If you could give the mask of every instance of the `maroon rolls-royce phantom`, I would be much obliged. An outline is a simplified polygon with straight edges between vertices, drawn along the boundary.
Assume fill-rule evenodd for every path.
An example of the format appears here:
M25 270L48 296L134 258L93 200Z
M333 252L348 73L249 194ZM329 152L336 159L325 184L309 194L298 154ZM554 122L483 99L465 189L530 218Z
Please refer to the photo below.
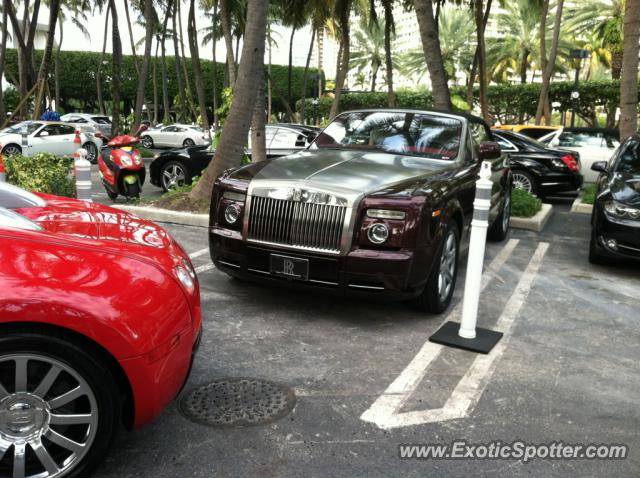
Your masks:
M491 201L489 238L503 240L509 229L511 179L506 158L492 140L491 131L481 119L470 115L418 110L373 110L347 112L340 115L321 133L307 150L282 158L252 164L225 172L215 183L210 216L210 250L215 266L229 275L295 287L314 288L344 294L377 294L396 299L412 299L425 311L440 313L449 305L455 287L461 241L467 240L473 209L476 179L482 160L492 161L494 186Z

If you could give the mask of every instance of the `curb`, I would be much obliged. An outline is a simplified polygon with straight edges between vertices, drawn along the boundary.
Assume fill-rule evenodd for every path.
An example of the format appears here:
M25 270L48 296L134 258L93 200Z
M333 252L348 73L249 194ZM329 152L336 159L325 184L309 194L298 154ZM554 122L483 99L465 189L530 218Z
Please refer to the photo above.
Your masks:
M591 214L593 209L593 205L583 203L582 200L584 195L584 191L580 191L577 197L574 201L571 208L570 212L574 213L587 214Z
M209 215L175 211L171 210L148 207L125 205L113 205L112 207L125 211L150 221L171 223L192 226L205 227L209 227Z
M517 217L511 216L511 227L521 229L537 232L541 232L551 216L553 211L553 208L551 204L542 204L541 210L537 214L529 218Z

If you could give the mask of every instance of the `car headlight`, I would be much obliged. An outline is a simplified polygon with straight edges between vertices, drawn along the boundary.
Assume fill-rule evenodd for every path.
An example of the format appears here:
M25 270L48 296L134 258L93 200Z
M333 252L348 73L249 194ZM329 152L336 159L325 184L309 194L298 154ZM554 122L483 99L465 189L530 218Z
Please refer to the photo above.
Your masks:
M192 273L184 265L180 266L180 265L174 268L175 275L181 283L187 290L191 292L195 289L195 280L193 276L192 278ZM193 272L193 273L195 277L195 272Z
M225 209L224 213L224 217L227 223L232 225L236 223L240 216L240 208L235 204L229 204Z
M121 162L123 166L132 166L133 164L133 162L131 158L127 156L123 155L120 158Z
M386 224L380 223L375 223L368 228L367 234L368 238L373 244L377 244L379 245L385 243L389 237L390 233L389 229Z
M407 214L403 211L392 210L378 209L367 209L366 214L368 217L378 219L387 219L404 220Z
M631 219L636 220L640 219L640 209L627 206L620 203L616 201L607 201L604 205L606 212L615 217L622 219Z

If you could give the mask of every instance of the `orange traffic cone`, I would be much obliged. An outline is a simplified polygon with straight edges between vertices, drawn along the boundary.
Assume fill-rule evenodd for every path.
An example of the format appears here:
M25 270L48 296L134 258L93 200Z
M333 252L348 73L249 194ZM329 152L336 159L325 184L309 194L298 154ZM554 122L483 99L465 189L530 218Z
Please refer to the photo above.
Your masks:
M76 128L75 133L74 143L79 144L81 144L80 131L81 130L77 129Z
M1 151L2 150L2 146L0 143L0 182L6 182L6 171L3 163Z

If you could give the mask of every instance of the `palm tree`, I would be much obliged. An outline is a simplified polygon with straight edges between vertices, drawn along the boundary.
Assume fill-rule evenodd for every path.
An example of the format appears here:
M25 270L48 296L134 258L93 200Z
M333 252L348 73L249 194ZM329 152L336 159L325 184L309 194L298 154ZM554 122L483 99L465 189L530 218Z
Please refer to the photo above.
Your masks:
M259 88L263 81L265 37L267 19L268 3L262 0L248 0L247 19L242 55L235 87L231 108L228 116L213 160L190 195L192 201L210 200L214 180L225 170L240 164L243 155L250 123Z
M145 41L144 54L139 77L138 82L134 115L134 129L140 125L142 117L142 107L145 101L146 80L148 76L154 30L155 26L155 12L152 0L141 0L143 4L143 15L145 22Z
M186 92L183 83L182 70L183 62L180 55L180 49L178 43L177 17L176 13L180 10L180 4L181 0L176 0L175 9L172 19L174 52L176 81L178 90L178 95L180 106L177 116L183 120L188 116L188 110ZM185 78L185 82L188 84L188 78Z
M467 70L475 47L470 40L476 29L470 10L446 5L441 11L439 17L439 34L442 57L448 79L456 83L457 70ZM401 71L405 76L415 78L419 82L426 73L424 53L422 48L417 48L404 54L401 58Z
M226 58L228 73L229 85L233 88L237 77L236 66L233 50L232 28L231 23L231 16L233 0L219 0L219 5L223 35L225 41L226 53Z
M301 28L308 22L308 15L307 0L280 0L281 14L281 20L283 25L291 28L289 44L287 87L287 102L289 106L288 111L293 111L292 102L292 97L293 47L294 37L296 30ZM287 120L292 121L291 116Z
M395 36L395 23L393 15L393 10L394 0L382 0L382 4L384 12L384 41L385 59L386 81L388 93L388 106L393 109L396 105L396 97L393 82L393 68L392 41Z
M385 25L378 22L373 24L364 16L360 18L359 27L355 32L353 36L354 41L353 46L353 50L350 56L349 65L350 69L356 69L358 74L368 71L371 79L370 88L371 93L375 91L378 73L381 68L384 68L385 62L385 54L384 50L385 38Z
M487 93L486 51L485 38L485 31L486 23L484 20L485 13L483 0L475 0L474 5L474 14L476 27L477 41L477 50L479 81L480 104L481 110L481 115L486 122L490 124L491 120L488 110ZM487 13L490 10L491 0L488 0Z
M541 63L546 63L543 73L542 83L537 110L536 115L535 123L540 124L544 112L545 106L549 104L549 87L555 64L558 48L564 0L557 0L556 15L553 36L552 47L550 57L548 63L544 59ZM545 124L549 125L551 117L549 110L545 120ZM541 33L539 37L544 39L545 35Z
M613 79L620 79L622 63L623 21L625 4L625 0L582 0L569 9L566 16L567 29L569 29L579 36L594 34L611 53L611 74Z
M103 96L102 83L102 68L104 61L104 57L106 53L106 49L109 27L111 4L109 1L105 14L105 20L103 38L103 44L96 72L96 85L98 106L100 114L102 115L106 114ZM97 5L98 10L104 5L99 5Z
M9 36L7 23L8 19L8 3L12 0L2 0L2 17L0 45L0 78L2 78L4 74L5 59L7 42ZM2 88L0 85L0 125L4 124L6 117L6 113Z
M195 13L195 0L190 0L190 5L188 17L188 35L189 47L191 55L191 63L194 76L202 126L208 136L209 133L209 121L206 106L206 100L204 86L204 81L200 62Z
M112 135L116 136L120 128L120 101L121 79L122 53L122 46L119 28L119 24L117 10L115 0L109 0L109 4L111 12L112 26L112 102L113 104L111 113L112 115Z
M333 16L336 21L339 38L339 52L337 62L335 89L334 98L330 112L330 118L334 117L338 114L341 95L349 68L350 48L350 16L352 8L352 0L336 0L334 6Z
M38 86L36 96L34 111L34 118L38 119L42 112L45 93L47 89L49 69L50 70L53 47L55 36L55 32L59 14L61 0L49 0L49 11L48 30L47 32L45 46L37 78L37 82Z
M623 47L622 72L620 96L620 139L625 140L632 135L636 134L638 129L638 74L640 47L640 0L626 0L623 35L624 40Z
M445 110L451 109L451 99L448 87L446 73L442 57L437 25L431 0L414 0L413 4L418 22L423 51L431 79L434 107Z

